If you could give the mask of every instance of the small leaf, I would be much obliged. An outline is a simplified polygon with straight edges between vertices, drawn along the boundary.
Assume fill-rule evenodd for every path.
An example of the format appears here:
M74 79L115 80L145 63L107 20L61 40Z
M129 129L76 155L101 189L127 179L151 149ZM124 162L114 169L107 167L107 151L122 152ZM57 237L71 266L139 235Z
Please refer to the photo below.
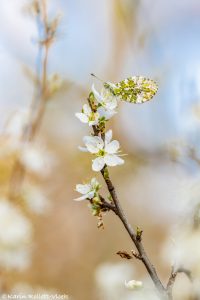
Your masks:
M142 240L142 236L143 230L142 230L138 227L137 226L136 233L136 239L140 242Z

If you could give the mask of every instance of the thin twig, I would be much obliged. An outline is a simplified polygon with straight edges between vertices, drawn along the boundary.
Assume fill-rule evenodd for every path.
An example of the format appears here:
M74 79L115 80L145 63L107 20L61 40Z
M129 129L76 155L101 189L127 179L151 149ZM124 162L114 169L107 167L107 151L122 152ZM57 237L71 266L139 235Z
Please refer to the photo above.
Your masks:
M104 168L101 172L107 186L109 192L112 198L115 205L118 217L119 217L136 247L138 251L141 260L145 266L157 289L159 293L162 297L166 295L166 291L158 276L155 268L151 262L150 261L143 246L142 241L137 239L137 235L129 223L127 218L124 212L118 199L118 197L115 189L110 178L110 176L108 170L106 170L106 177L105 174L105 168L107 168L108 167L104 167Z
M115 205L106 201L101 195L99 195L100 197L102 210L106 209L104 210L109 210L113 211L116 215L117 213L117 211Z
M148 257L143 245L141 237L138 240L138 236L133 229L129 223L127 218L122 208L119 200L114 186L111 180L107 166L103 166L105 167L101 170L101 173L103 177L113 202L115 206L115 212L123 224L125 228L133 242L135 246L138 251L138 259L140 256L140 259L143 263L153 282L158 292L161 299L169 299L167 292L161 281L158 276L155 268ZM93 126L94 135L98 136L100 134L103 140L104 140L105 127L102 131L95 126ZM89 98L88 97L88 102L92 110L94 111L92 104Z
M47 11L46 0L41 0L41 7L42 9L38 11L39 16L36 18L41 18L41 22L44 29L43 33L45 37L38 37L43 39L43 43L39 43L39 53L42 47L44 50L44 54L43 61L41 61L42 67L41 81L39 77L38 83L39 82L37 87L39 91L31 104L30 109L31 114L29 123L23 130L22 135L22 139L21 137L22 142L31 142L34 138L39 129L45 112L47 99L47 75L48 57L50 44L48 34L48 26ZM10 180L8 195L10 199L17 197L21 188L25 175L26 171L18 158L14 165ZM38 34L40 34L40 30L38 28ZM40 77L40 74L37 75Z
M167 291L169 299L170 300L174 299L173 298L172 294L174 285L178 274L180 273L184 273L192 283L193 279L192 276L191 271L190 271L187 269L183 267L179 267L178 269L175 269L173 266L171 272L167 285Z

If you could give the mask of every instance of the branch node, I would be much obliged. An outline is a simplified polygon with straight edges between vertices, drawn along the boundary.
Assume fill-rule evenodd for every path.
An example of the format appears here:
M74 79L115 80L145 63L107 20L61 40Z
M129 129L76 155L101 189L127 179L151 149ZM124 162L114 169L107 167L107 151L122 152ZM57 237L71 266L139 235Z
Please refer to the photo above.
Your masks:
M137 259L142 260L142 258L143 260L142 255L140 255L140 254L133 250L131 250L132 255Z

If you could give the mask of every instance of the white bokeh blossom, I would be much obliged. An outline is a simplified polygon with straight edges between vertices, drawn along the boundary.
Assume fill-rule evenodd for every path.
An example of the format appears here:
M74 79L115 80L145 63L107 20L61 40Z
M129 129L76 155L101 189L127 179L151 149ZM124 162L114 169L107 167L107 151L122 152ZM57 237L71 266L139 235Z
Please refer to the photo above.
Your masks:
M135 271L132 267L128 262L120 262L118 263L104 263L98 266L95 271L95 280L99 295L99 299L119 300L123 299L124 300L159 300L159 298L156 289L152 286L152 282L150 281L148 277L144 277L141 281L137 281L133 280L126 282L128 284L128 288L125 284L125 277L132 278L136 277ZM130 288L133 284L135 288Z
M97 178L92 178L90 182L91 183L85 184L77 184L76 187L76 191L83 195L82 196L78 198L77 198L73 200L79 201L88 199L92 199L96 196L97 196L99 188L100 188L100 184L99 183L96 179Z
M88 104L84 104L82 110L82 112L80 113L76 113L75 115L82 123L86 123L87 125L87 122L89 126L97 125L99 121L100 116L99 112L93 112L89 105Z
M32 226L29 220L22 214L20 210L6 199L0 199L0 265L8 269L15 269L22 270L28 267L30 263L31 255L31 249L30 245L32 237Z
M30 114L28 110L24 109L25 110L19 110L13 113L8 120L5 126L4 131L5 134L12 137L14 139L20 139L22 136L23 132L25 128L29 123L30 118Z
M50 172L55 162L53 155L51 155L43 145L36 145L32 143L27 143L22 147L20 156L20 160L21 162L29 171L45 177L45 176L49 175Z
M49 212L50 207L50 203L46 196L40 188L34 185L30 184L26 184L23 188L22 191L22 195L25 202L27 206L30 211L36 214L44 214L48 212Z
M165 243L164 242L162 256L163 258L166 262L176 266L177 268L183 266L185 268L189 270L196 270L197 273L200 273L200 270L198 262L200 261L200 250L199 252L200 245L200 241L199 236L200 232L199 230L195 231L193 231L187 228L182 227L182 230L174 232L172 236L169 236Z
M111 141L112 139L112 130L110 130L105 133L105 142L101 137L97 136L86 136L83 138L86 148L82 147L79 147L80 150L83 151L89 152L96 155L97 156L92 162L92 169L97 172L103 169L104 166L107 165L113 167L113 166L122 165L124 162L124 160L118 156L120 146L118 141L116 140Z
M106 263L101 264L96 268L95 273L95 280L100 298L100 299L119 300L119 299L128 300L132 299L133 296L131 292L124 287L124 283L125 275L131 278L134 276L134 268L130 267L132 266L126 262L123 262L113 263L108 262Z

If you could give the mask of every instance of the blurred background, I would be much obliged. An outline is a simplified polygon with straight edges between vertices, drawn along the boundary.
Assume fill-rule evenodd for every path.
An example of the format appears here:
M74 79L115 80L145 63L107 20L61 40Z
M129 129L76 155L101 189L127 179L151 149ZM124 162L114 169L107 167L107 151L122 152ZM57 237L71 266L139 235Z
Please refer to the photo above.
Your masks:
M85 202L77 203L72 200L77 197L74 186L93 176L90 155L79 152L78 145L82 145L82 137L89 133L87 125L81 124L75 116L85 102L94 80L89 73L94 73L105 81L117 82L129 76L140 75L153 79L158 83L159 89L153 100L142 105L122 103L118 113L111 122L115 138L119 140L125 157L125 165L111 169L111 174L122 204L133 227L138 226L144 230L144 244L164 283L166 283L173 263L178 261L192 271L197 281L200 276L199 254L197 250L200 245L199 218L200 142L200 38L200 2L196 0L165 1L157 0L109 0L93 1L47 0L47 16L57 30L49 46L43 39L37 6L44 1L14 0L0 2L0 130L0 201L0 271L2 291L56 291L67 295L74 300L112 300L149 299L153 286L142 264L137 260L125 261L115 254L120 250L130 251L134 247L119 220L109 212L104 218L105 230L97 229L97 219L92 216ZM42 95L40 79L49 86L51 91L45 99L45 106L34 138L27 138L29 143L24 146L24 128L30 120L30 109L34 99ZM175 299L200 299L190 296L194 293L199 294L199 283L192 287L185 275L180 275L174 287ZM132 279L144 281L146 297L127 290L123 281ZM49 50L45 73L45 50ZM13 192L17 185L17 194Z

